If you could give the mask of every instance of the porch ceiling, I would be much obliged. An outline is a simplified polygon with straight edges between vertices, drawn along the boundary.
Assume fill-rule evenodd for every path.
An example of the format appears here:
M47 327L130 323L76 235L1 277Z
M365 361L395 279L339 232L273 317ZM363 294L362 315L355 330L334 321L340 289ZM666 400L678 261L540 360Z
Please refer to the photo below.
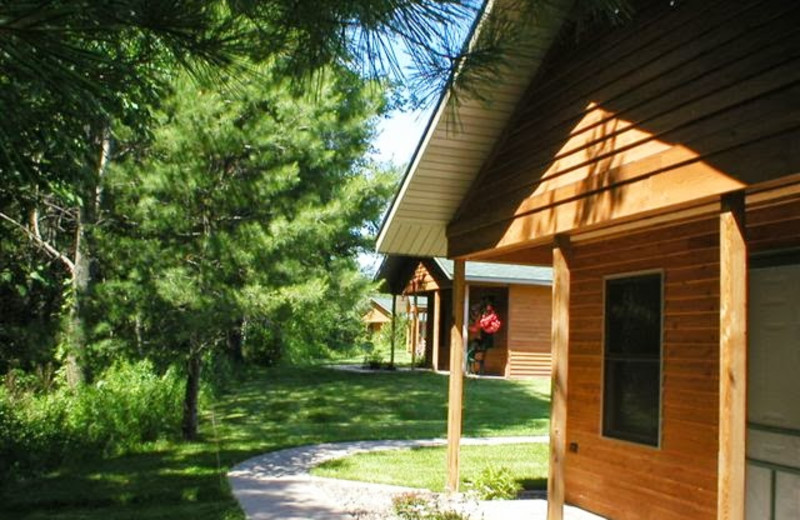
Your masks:
M567 14L572 0L558 0L543 3L541 11L529 31L530 39L518 48L508 59L508 67L515 73L500 73L493 84L482 93L483 100L473 99L456 101L447 92L443 94L411 161L400 188L382 225L377 242L377 251L381 253L426 257L447 255L446 227L455 214L463 199L504 130L519 101L536 73ZM486 10L505 8L512 4L513 0L497 0L490 3Z

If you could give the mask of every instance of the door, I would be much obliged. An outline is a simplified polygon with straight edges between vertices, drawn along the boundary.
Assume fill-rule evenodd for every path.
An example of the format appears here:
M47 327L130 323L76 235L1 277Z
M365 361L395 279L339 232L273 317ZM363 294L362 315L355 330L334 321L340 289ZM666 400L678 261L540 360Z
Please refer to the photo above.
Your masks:
M800 520L800 264L755 268L750 271L749 319L747 480L747 520Z

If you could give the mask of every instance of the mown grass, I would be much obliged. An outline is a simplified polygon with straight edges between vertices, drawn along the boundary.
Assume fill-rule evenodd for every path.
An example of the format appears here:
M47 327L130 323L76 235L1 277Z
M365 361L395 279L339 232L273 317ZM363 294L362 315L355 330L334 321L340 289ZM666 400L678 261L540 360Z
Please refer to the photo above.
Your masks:
M319 476L429 489L436 492L443 492L446 479L446 449L442 447L396 450L365 453L326 462L312 470L312 474ZM549 448L547 444L512 444L493 446L462 446L460 455L461 489L469 490L471 482L475 481L486 468L507 468L521 489L543 489L546 485Z
M352 364L361 365L369 358L378 360L382 363L388 364L391 359L391 350L390 346L382 342L375 342L371 351L368 352L360 348L356 348L349 352L334 356L329 364ZM406 350L406 346L404 342L398 342L395 348L394 359L395 366L400 367L407 367L412 365L412 357L410 352Z
M447 378L427 372L401 372L366 374L347 373L319 367L283 367L265 370L252 370L230 385L232 390L220 398L203 414L201 443L162 442L149 445L123 456L74 461L49 474L16 482L4 482L0 491L0 518L92 519L97 518L134 519L189 518L198 519L243 518L224 477L230 467L250 457L272 450L323 442L354 440L431 438L445 436ZM547 383L467 379L465 389L464 436L496 436L544 434L548 429L548 406Z

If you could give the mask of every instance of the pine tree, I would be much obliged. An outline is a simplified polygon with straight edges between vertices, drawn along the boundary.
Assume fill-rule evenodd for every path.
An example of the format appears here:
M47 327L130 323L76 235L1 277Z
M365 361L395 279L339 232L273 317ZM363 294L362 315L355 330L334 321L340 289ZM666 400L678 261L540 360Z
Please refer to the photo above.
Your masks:
M265 71L256 79L239 82L235 89L198 88L194 82L182 79L160 113L149 146L131 151L126 161L110 171L107 188L113 222L102 235L104 265L110 266L102 286L106 312L118 319L107 329L128 338L127 345L152 355L165 348L169 355L179 354L186 360L187 388L183 434L188 438L196 436L197 392L204 353L223 346L231 329L247 322L271 323L288 347L335 342L337 334L347 333L348 318L367 282L357 274L354 255L367 244L362 228L376 218L388 195L389 182L364 159L376 115L382 108L381 92L344 69L330 69L312 96L293 89L292 84Z

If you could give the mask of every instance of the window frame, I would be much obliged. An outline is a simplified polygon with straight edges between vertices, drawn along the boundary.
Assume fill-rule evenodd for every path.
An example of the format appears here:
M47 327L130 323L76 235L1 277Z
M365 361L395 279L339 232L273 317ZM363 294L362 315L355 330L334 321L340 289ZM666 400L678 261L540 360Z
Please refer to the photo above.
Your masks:
M601 330L602 338L600 396L600 406L599 429L601 438L608 440L630 444L640 447L658 450L662 448L664 396L664 359L665 305L665 269L658 268L607 275L603 277L602 300L602 317ZM631 279L659 274L660 288L660 295L659 310L660 314L659 327L659 349L657 358L658 364L658 422L655 444L648 443L631 437L617 436L606 432L606 384L607 338L606 330L607 324L608 282L623 279Z

